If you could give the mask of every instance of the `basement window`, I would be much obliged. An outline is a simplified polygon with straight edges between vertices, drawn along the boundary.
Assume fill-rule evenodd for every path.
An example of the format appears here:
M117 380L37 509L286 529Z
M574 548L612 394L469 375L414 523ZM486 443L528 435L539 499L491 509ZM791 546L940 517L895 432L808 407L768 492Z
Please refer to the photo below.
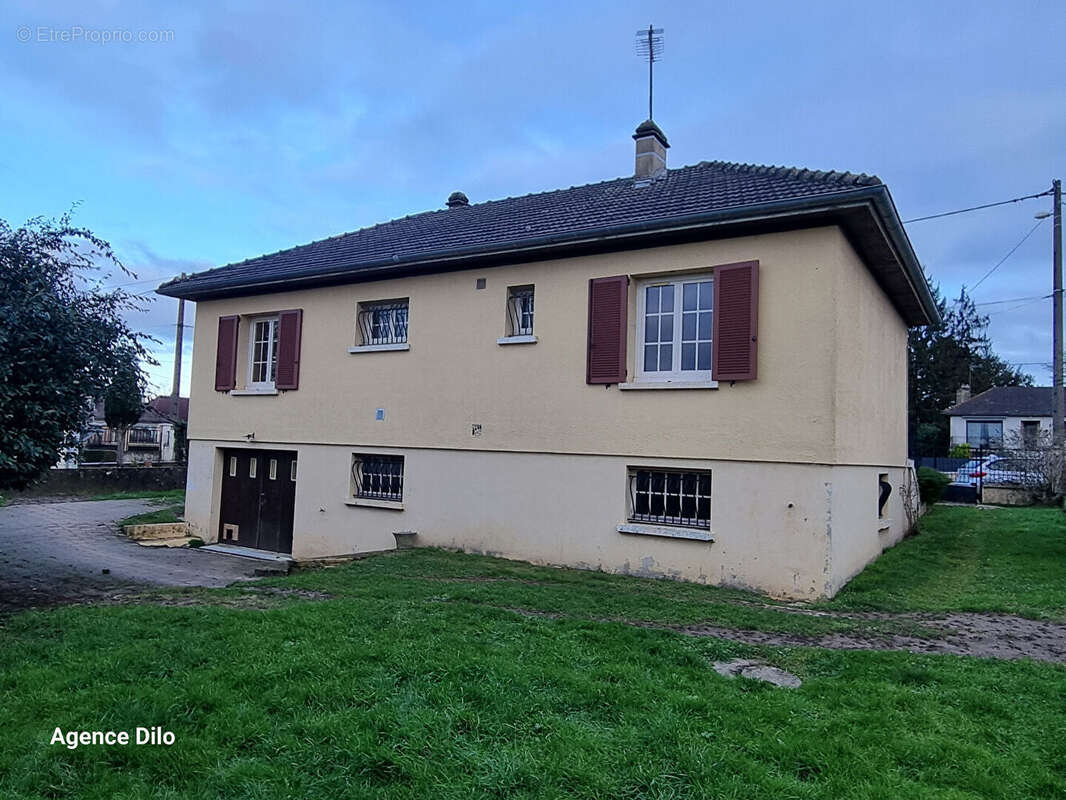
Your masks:
M398 502L403 502L404 456L353 454L351 472L351 493L354 498Z
M631 467L628 472L629 506L629 522L710 530L711 471L691 471L638 467Z

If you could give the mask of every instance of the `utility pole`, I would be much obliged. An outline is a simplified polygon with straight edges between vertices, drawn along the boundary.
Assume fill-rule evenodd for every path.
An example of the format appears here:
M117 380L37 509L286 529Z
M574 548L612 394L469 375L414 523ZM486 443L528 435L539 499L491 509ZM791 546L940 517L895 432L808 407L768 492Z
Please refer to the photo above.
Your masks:
M171 396L177 398L180 394L183 342L184 318L184 299L179 298L178 305L176 328L176 338L175 351L174 370ZM186 274L182 273L183 279ZM176 402L173 407L176 409Z
M1066 441L1066 425L1064 421L1063 352L1063 283L1062 260L1062 205L1061 182L1058 178L1053 183L1053 348L1053 440L1056 447L1062 447Z

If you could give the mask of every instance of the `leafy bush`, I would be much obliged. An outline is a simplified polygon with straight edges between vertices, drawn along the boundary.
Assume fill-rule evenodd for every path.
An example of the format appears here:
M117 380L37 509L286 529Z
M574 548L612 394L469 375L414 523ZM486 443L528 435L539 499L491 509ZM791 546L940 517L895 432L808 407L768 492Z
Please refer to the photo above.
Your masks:
M929 507L934 504L942 498L945 488L952 479L937 470L927 467L922 467L917 470L920 500Z
M960 443L953 446L949 452L949 457L954 458L958 458L969 459L971 455L971 447L969 443Z

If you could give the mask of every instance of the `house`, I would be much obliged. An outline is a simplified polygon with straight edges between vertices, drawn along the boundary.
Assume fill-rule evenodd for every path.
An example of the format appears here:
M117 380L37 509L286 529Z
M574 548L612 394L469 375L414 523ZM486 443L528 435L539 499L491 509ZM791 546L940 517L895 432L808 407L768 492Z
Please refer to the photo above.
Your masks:
M1053 387L995 387L971 397L969 386L963 385L957 393L956 404L942 412L950 418L950 440L953 445L964 443L976 448L1034 446L1050 437L1052 431Z
M907 529L907 330L938 319L936 307L885 184L868 175L712 162L667 170L665 135L649 120L636 129L635 174L604 182L478 204L456 191L443 208L172 280L159 293L197 301L186 518L203 539L310 558L392 549L398 532L415 532L420 543L532 561L745 587L796 598L829 597Z
M188 421L189 397L158 396L148 403L136 424L126 430L126 460L130 463L162 463L175 461L177 438L176 427ZM88 427L82 438L82 463L115 462L119 432L107 426L103 402L99 401L94 405L93 414Z

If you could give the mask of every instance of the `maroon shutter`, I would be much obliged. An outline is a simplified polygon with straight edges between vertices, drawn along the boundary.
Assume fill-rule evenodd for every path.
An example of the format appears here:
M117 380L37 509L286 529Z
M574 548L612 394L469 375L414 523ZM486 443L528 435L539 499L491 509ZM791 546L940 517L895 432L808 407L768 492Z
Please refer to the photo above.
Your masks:
M280 390L294 390L298 388L302 321L302 309L279 311L278 351L275 387Z
M237 355L237 344L239 320L238 316L219 317L216 359L215 391L227 391L235 388L235 374Z
M712 380L752 380L756 378L757 367L758 260L714 267L714 307Z
M629 281L627 275L590 279L589 290L588 341L587 358L587 384L603 384L620 383L626 381L626 361L628 286Z

